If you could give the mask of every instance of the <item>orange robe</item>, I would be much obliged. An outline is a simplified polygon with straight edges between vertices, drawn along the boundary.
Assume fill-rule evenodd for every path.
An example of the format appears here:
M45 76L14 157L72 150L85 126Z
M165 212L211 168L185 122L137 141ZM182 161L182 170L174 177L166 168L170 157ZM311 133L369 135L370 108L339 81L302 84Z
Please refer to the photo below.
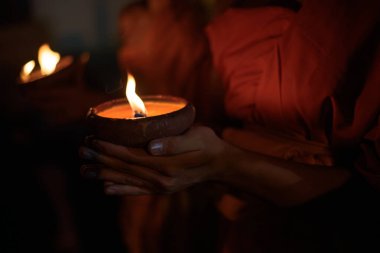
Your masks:
M374 186L380 189L379 145L380 81L380 1L338 1L324 0L320 1L308 0L297 14L287 9L272 7L249 9L230 9L208 26L207 30L215 66L223 78L227 92L225 100L227 114L244 122L248 129L252 129L252 141L258 137L260 146L253 143L240 143L236 140L230 139L236 144L260 152L313 164L333 165L344 162L355 163L357 168L363 173ZM256 133L262 129L267 129L264 134L271 135L269 143L276 143L274 139L278 138L278 145L283 146L282 150L272 145L264 145L264 138ZM340 151L351 151L361 147L364 152L348 157L339 157ZM297 148L294 142L301 143ZM291 145L282 143L289 141ZM239 134L235 138L239 139Z
M379 197L373 188L380 190L380 1L369 1L307 0L298 12L276 7L268 7L253 9L230 9L211 23L206 29L212 53L214 65L222 77L226 88L225 106L228 115L245 123L245 130L227 129L224 133L224 139L244 149L309 164L345 166L353 171L354 178L361 183L349 183L341 190L291 211L265 207L248 196L225 195L217 205L226 218L221 243L221 252L325 252L362 251L378 245L372 243L377 239L369 232L372 225L378 223Z

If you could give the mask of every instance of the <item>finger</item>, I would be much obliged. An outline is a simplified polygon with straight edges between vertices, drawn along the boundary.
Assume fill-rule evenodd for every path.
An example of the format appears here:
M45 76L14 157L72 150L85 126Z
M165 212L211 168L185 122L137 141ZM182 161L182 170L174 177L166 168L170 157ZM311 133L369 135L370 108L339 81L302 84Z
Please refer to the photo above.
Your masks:
M116 184L114 182L106 181L104 183L104 187L110 186Z
M98 164L85 164L80 167L80 172L83 177L87 179L96 179L98 175L99 171L100 170L102 166Z
M154 185L142 179L135 176L110 169L108 169L104 168L100 170L96 178L117 184L130 185L135 186L146 189L150 189L152 190L156 188Z
M97 153L93 150L87 147L83 146L82 145L79 149L79 157L85 160L94 160L97 155Z
M126 185L122 185L115 184L111 185L105 186L105 193L109 195L142 195L153 194L149 190L140 188L141 187Z
M128 168L125 161L119 159L116 157L108 155L110 154L96 152L95 150L85 147L80 147L80 152L83 158L101 163L105 167L113 168L114 169L123 171Z
M168 156L180 154L190 152L200 152L212 154L221 152L225 145L223 141L217 136L213 130L207 127L201 126L192 127L192 128L184 134L179 136L168 137L160 139L154 140L148 145L148 150L152 155L159 156Z
M139 163L140 161L145 159L148 155L143 149L133 148L128 147L128 148L124 146L100 140L95 139L91 141L91 147L100 153L114 157L116 157L124 161L124 162L135 163ZM82 148L81 148L80 150L86 150Z
M163 175L156 171L151 169L148 167L146 167L136 164L129 163L114 157L109 156L104 154L100 154L98 152L95 158L94 156L94 160L104 165L104 167L110 168L114 170L116 170L122 173L125 173L130 174L148 181L155 181L159 180L159 177Z
M148 150L150 154L158 156L163 155L174 155L189 152L198 151L204 149L204 136L208 134L206 128L202 127L195 127L192 128L184 134L179 136L175 136L158 139L151 141L148 146Z
M115 184L124 184L133 185L141 187L145 187L149 185L147 182L145 182L141 179L134 176L110 169L98 164L87 164L81 166L81 173L85 178L89 179L93 179L104 180L106 183L107 181L106 185Z
M180 188L184 188L187 185L191 185L200 181L202 181L202 177L207 176L207 171L201 167L193 170L187 170L186 183L182 180L180 180L183 185L177 185L175 178L163 177L159 177L156 181L150 182L132 175L124 173L107 168L102 165L98 164L86 164L81 166L80 170L82 175L83 176L88 179L104 180L104 186L110 186L116 184L120 184L136 186L140 188L148 190L153 192L164 193L174 192Z
M157 189L165 191L171 191L176 186L173 184L174 180L167 175L159 173L159 171L151 169L148 167L141 166L124 162L116 158L101 154L95 152L95 151L91 150L90 154L93 154L92 160L101 163L103 167L90 167L96 170L97 176L98 178L100 172L104 174L104 168L109 168L120 172L129 175L133 176L140 179L144 182L150 182L146 185L157 186L155 187L151 187ZM90 172L95 173L94 170ZM87 147L83 149L88 149Z
M84 144L89 147L91 148L92 146L93 141L95 138L95 136L93 135L87 135L89 136L85 136L84 140Z
M194 151L176 155L175 159L169 156L161 156L159 157L153 156L147 153L142 149L128 148L127 147L99 140L93 140L93 146L101 153L105 155L114 157L124 162L131 164L135 164L146 167L151 168L164 174L168 176L172 176L172 172L178 169L191 168L199 166L200 164L204 162L206 154L203 152L198 151ZM89 151L82 147L82 153L87 155L91 155L90 159L93 159L94 151ZM109 164L113 169L115 165Z
M183 135L163 138L151 141L148 146L148 150L151 155L174 155L188 152L192 152L202 150L205 146L204 142L213 137L216 137L215 133L209 128L205 127L193 127ZM134 158L141 156L146 157L146 153L141 149L127 148L127 147L99 140L92 140L92 146L99 151L114 155L120 158L122 157L132 159L128 162L135 162Z

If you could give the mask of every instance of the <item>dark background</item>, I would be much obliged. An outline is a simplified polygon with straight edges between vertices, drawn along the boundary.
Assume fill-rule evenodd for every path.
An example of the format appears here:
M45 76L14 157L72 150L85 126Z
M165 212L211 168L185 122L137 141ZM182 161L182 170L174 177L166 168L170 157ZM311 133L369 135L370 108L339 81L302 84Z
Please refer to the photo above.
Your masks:
M0 252L124 252L117 223L118 198L104 196L100 183L84 180L79 173L80 163L77 151L87 132L84 121L88 108L100 102L120 95L120 75L116 58L118 44L117 31L117 18L120 8L129 2L128 0L114 0L110 1L96 0L3 0L0 4L0 99L1 112L0 141L2 147L2 173L1 229ZM48 43L53 50L59 52L62 56L71 55L75 58L74 70L63 79L56 87L36 85L25 90L16 81L23 64L32 59L36 61L38 48L42 43ZM81 62L80 57L84 53L90 57Z

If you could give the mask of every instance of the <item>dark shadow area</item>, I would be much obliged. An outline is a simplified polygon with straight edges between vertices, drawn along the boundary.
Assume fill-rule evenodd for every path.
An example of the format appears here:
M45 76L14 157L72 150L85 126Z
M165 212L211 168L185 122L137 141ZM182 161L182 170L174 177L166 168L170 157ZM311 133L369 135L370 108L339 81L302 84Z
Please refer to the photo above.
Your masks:
M94 48L88 51L61 49L51 43L52 39L45 25L34 20L30 1L2 1L0 10L0 79L1 89L0 102L1 108L0 141L2 145L3 171L1 189L2 193L1 218L2 241L0 251L5 253L28 252L126 252L121 243L119 229L116 219L119 199L105 196L101 182L92 182L84 180L79 173L81 162L78 156L78 149L86 134L85 117L89 108L114 96L118 96L119 76L116 59L116 47ZM40 82L20 85L17 81L23 64L32 59L37 60L37 50L44 43L49 43L52 49L64 56L71 55L74 59L69 72L64 72L58 81L44 83Z

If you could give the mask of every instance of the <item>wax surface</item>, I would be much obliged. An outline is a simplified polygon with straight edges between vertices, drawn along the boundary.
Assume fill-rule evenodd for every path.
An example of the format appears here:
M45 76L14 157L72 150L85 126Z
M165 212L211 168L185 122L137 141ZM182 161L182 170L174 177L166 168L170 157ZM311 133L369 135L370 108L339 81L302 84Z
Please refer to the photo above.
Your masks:
M185 103L155 102L148 102L150 101L144 102L144 103L147 110L147 116L156 116L176 111L184 107L185 107ZM117 118L121 119L130 118L134 118L134 113L129 105L130 104L120 104L122 105L117 105L104 110L97 113L99 116L110 118Z

